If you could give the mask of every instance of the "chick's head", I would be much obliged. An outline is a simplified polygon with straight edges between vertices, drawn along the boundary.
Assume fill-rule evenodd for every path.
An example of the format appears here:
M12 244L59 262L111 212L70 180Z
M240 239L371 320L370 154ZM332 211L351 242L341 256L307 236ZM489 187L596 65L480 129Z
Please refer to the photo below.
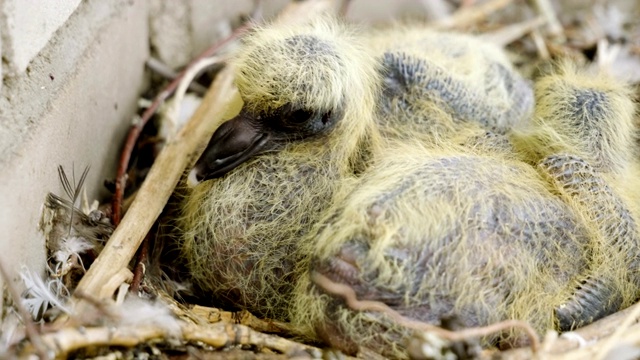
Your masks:
M224 123L214 134L208 146L190 176L192 183L222 176L229 171L257 154L280 148L283 144L326 135L339 128L346 132L356 134L365 126L373 111L375 94L376 68L375 62L355 40L355 36L345 27L334 20L321 19L303 26L290 27L283 25L274 25L256 30L246 37L233 62L236 70L236 84L244 102L243 108L238 116Z

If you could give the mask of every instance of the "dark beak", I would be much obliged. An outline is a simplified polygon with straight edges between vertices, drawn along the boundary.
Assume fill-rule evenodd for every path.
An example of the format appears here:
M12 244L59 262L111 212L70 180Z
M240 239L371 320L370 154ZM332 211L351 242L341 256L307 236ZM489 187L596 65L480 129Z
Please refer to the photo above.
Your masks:
M239 115L234 118L223 123L214 133L208 145L190 173L188 177L188 186L194 186L203 181L220 177L254 156L265 150L267 144L269 139L269 134L264 131L253 118L253 115L243 110Z

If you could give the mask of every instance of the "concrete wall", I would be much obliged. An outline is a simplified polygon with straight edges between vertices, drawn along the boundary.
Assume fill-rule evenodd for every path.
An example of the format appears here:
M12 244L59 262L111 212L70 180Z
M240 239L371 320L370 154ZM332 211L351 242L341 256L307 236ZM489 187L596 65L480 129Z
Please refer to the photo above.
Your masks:
M19 12L13 22L14 30L8 34L3 33L3 44L9 45L10 51L3 47L3 59L12 68L5 67L3 86L0 96L0 189L0 258L9 269L16 270L22 263L41 270L45 263L45 244L37 226L46 194L50 191L63 194L57 175L57 165L63 165L69 172L74 164L78 175L86 165L92 166L87 182L90 197L99 197L102 179L112 177L116 157L126 129L126 124L136 110L137 99L144 83L144 63L148 56L148 14L146 1L112 0L84 0L71 14L70 8L59 16L68 16L53 33L50 26L42 27L43 32L32 32L20 28L23 14ZM36 51L43 38L48 38L40 50ZM15 6L19 1L5 1L3 5L13 2ZM19 47L21 43L29 44L24 48Z
M16 74L23 73L29 63L45 46L58 28L64 24L80 4L80 0L68 0L64 1L54 0L25 1L17 0L3 0L0 4L0 10L4 21L1 22L3 39L3 54L8 66L5 71Z

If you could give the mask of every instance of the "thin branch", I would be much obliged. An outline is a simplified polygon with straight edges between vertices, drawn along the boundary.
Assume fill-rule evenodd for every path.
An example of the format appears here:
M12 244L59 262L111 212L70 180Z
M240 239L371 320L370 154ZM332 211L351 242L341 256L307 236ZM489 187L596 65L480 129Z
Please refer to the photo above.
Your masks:
M158 59L151 56L146 62L146 66L153 71L161 76L170 80L174 80L179 74ZM189 90L193 91L199 95L205 95L207 88L200 84L196 82L190 82L188 86Z
M258 318L249 312L247 311L233 312L197 305L196 305L189 311L193 314L198 316L212 324L220 322L235 323L245 325L257 331L269 333L289 334L289 335L297 333L295 327L289 324L278 321Z
M352 0L342 0L340 6L340 10L339 8L338 14L343 17L346 17L349 10L349 8L352 2Z
M167 135L167 141L171 141L175 137L178 124L178 120L181 104L186 93L188 86L199 73L208 67L225 62L227 57L219 57L213 56L211 57L202 59L189 68L184 74L182 79L174 94L174 97L170 100L165 120L170 122L171 128Z
M535 30L531 32L531 37L534 42L540 58L544 60L547 60L551 58L546 42L544 38L538 29L535 29Z
M533 19L524 21L520 23L513 24L505 26L496 31L488 33L484 33L480 35L480 39L486 40L499 46L505 46L521 38L544 24L546 20L542 17L538 17Z
M462 8L449 17L437 21L432 24L435 27L439 29L446 29L466 27L478 22L486 17L490 14L504 8L513 2L513 0L491 0L484 3Z
M136 294L139 290L144 277L145 269L145 263L148 255L149 247L149 233L144 239L138 251L139 251L138 256L136 260L136 264L134 268L133 277L129 291L131 293Z
M376 301L358 300L355 292L350 286L334 282L325 276L313 271L311 276L314 283L329 294L341 297L350 309L358 311L373 311L383 313L388 316L396 323L407 328L433 333L445 339L453 342L466 340L472 338L482 337L486 336L509 329L518 328L524 331L530 339L530 344L531 348L534 353L539 349L539 340L537 335L530 325L525 322L516 320L507 320L493 324L484 327L470 328L458 331L452 331L441 328L437 326L418 321L405 317L384 303Z
M534 0L535 5L539 12L543 16L547 19L547 27L551 35L556 38L562 42L565 40L564 29L557 17L556 13L551 2L548 0Z
M250 346L260 348L265 348L285 354L297 355L306 353L317 359L322 353L320 349L302 344L280 337L257 332L243 325L235 325L223 323L212 325L197 325L179 321L180 334L170 334L168 330L156 324L148 325L140 325L93 327L84 328L80 331L72 326L42 336L43 343L55 350L56 357L62 358L74 351L89 347L104 346L114 346L131 347L156 340L161 341L169 338L183 342L203 343L217 349L238 345ZM24 352L28 354L31 350L27 345Z

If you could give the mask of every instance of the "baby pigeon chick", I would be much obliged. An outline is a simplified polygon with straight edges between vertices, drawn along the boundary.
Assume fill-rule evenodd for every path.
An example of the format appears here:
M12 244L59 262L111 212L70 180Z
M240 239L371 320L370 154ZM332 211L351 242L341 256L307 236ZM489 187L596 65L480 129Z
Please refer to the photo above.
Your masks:
M381 158L363 175L359 184L341 203L335 205L315 230L316 245L312 262L304 265L333 281L353 288L358 300L381 301L407 318L439 325L447 318L457 318L464 327L481 326L507 319L527 320L540 332L554 327L553 307L570 296L573 290L568 284L576 283L590 261L586 251L590 236L569 206L550 192L545 182L533 168L517 160L473 154L456 147L424 150L417 146L400 146ZM306 277L299 282L292 312L294 323L347 353L356 353L359 347L366 347L392 358L406 358L405 347L412 331L399 326L383 313L350 310L341 299L324 294L324 290ZM518 343L521 333L502 334L502 340ZM486 345L497 339L485 339Z
M245 104L239 114L219 127L189 176L191 183L202 182L190 191L181 207L182 213L179 223L182 253L195 282L206 294L271 318L286 319L288 301L297 278L294 265L302 256L300 248L305 235L318 220L342 185L342 178L352 177L360 170L363 154L376 146L376 130L372 123L377 76L375 64L345 27L332 21L318 21L311 24L291 26L281 25L256 30L246 37L232 64L236 70L236 83Z
M574 294L555 310L561 329L567 330L583 325L627 306L638 298L640 286L640 238L635 220L639 215L639 192L632 179L637 178L638 168L634 144L637 130L633 119L635 110L628 87L604 73L590 74L567 63L560 66L557 72L541 78L536 84L536 114L530 128L513 133L514 146L529 163L539 163L538 169L549 180L555 191L575 212L580 213L593 236L588 249L591 257L588 270L575 286Z
M415 129L423 134L441 133L436 128L458 128L451 123L473 122L498 129L509 126L504 114L492 114L491 107L475 108L497 96L512 95L483 88L477 93L466 87L478 85L480 72L475 69L447 68L445 58L452 60L461 55L455 51L439 56L437 60L419 60L427 51L405 56L412 42L387 55L380 47L364 47L374 41L329 17L304 25L275 25L258 29L246 37L232 64L236 69L236 80L244 105L238 116L219 127L189 176L191 184L201 183L188 194L182 206L180 224L182 253L195 282L203 291L264 316L284 319L286 305L300 270L293 266L306 256L314 240L305 236L325 211L368 165L368 160L383 151L385 140L379 135L406 137ZM510 74L493 71L495 79L482 75L495 88L508 89L513 81L522 82L501 56L495 59L496 67ZM476 44L470 38L453 36L469 57ZM510 112L512 99L508 99L496 110L501 113ZM415 121L417 126L403 128L402 117ZM513 114L512 122L526 117L526 109ZM491 56L498 49L484 53L484 64L491 64ZM439 45L432 34L427 36L426 46ZM462 102L472 100L473 104L467 109ZM436 82L429 81L428 76L435 76ZM447 123L440 127L438 118Z

